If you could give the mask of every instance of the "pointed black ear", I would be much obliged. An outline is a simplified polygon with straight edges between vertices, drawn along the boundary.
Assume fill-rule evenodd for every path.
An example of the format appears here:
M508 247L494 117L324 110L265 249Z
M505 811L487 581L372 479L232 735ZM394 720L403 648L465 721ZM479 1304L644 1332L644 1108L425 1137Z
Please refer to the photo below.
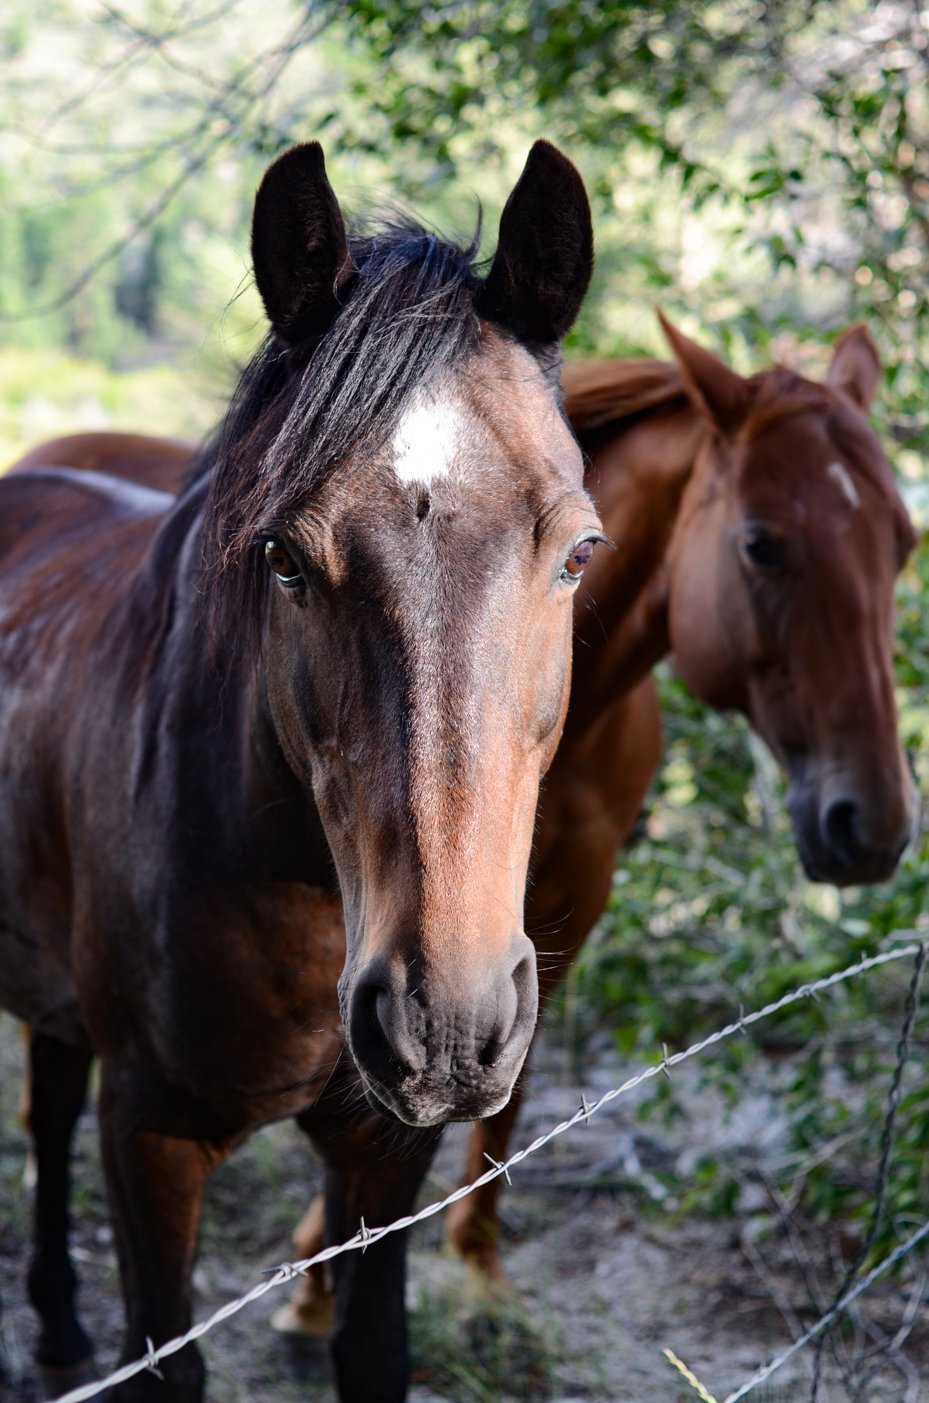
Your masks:
M561 340L575 321L588 288L593 268L593 238L590 208L581 177L571 162L547 141L539 140L533 145L521 177L509 197L501 217L498 246L485 284L477 302L477 311L531 345L546 346Z
M322 147L316 141L287 150L267 169L255 198L251 245L256 282L269 319L276 331L292 345L325 331L339 308L339 289L351 270L343 216L326 174Z

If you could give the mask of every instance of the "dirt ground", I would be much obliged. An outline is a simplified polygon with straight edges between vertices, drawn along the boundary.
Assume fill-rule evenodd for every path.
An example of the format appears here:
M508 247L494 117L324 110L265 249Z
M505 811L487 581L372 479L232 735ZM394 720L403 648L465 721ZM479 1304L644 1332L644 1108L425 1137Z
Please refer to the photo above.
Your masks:
M509 1303L489 1296L448 1251L440 1216L413 1230L409 1295L413 1312L414 1402L489 1403L500 1396L568 1403L682 1403L697 1396L665 1360L663 1348L673 1349L719 1401L814 1319L790 1245L770 1233L770 1218L750 1185L730 1217L681 1216L660 1175L672 1165L683 1180L710 1148L732 1155L775 1156L784 1128L771 1087L749 1087L738 1107L727 1112L691 1063L674 1074L685 1078L690 1116L673 1124L638 1120L635 1096L620 1100L516 1169L504 1201L504 1262L517 1296ZM255 1284L262 1269L294 1255L288 1237L321 1177L296 1126L285 1122L267 1127L231 1157L210 1182L195 1283L198 1318ZM9 1382L0 1392L3 1403L41 1398L30 1364L36 1321L25 1297L30 1192L24 1182L27 1145L17 1114L23 1050L16 1025L4 1014L0 1019L0 1292L3 1302L2 1339ZM286 1400L334 1398L323 1347L291 1343L271 1331L268 1320L283 1296L271 1294L206 1337L210 1403L282 1403ZM103 1373L117 1361L122 1311L91 1107L80 1124L75 1163L73 1251L82 1282L79 1303ZM608 1047L594 1055L580 1082L565 1073L562 1055L550 1042L537 1050L531 1088L517 1131L520 1145L629 1074ZM861 1398L869 1403L918 1403L929 1398L929 1315L920 1307L901 1367L886 1367ZM759 1403L799 1403L809 1397L808 1351L751 1395ZM905 1282L875 1286L859 1324L863 1330L896 1330L908 1288ZM449 1128L423 1197L442 1197L458 1180L468 1127ZM848 1396L829 1365L820 1403L847 1403Z

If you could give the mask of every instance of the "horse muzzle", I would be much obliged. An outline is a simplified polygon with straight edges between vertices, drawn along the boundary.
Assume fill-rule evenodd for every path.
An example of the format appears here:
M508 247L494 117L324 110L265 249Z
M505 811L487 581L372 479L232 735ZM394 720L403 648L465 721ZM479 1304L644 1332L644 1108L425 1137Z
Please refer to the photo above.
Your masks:
M491 969L483 965L470 975L464 964L416 979L404 961L374 958L351 981L350 990L343 985L343 1004L348 1043L372 1108L417 1127L484 1118L497 1112L507 1103L531 1042L539 1007L535 949L521 931L511 939L506 957Z
M801 859L810 880L840 886L878 883L891 880L918 827L920 804L917 788L908 775L898 788L867 794L861 788L837 778L820 786L812 783L791 783L788 800Z

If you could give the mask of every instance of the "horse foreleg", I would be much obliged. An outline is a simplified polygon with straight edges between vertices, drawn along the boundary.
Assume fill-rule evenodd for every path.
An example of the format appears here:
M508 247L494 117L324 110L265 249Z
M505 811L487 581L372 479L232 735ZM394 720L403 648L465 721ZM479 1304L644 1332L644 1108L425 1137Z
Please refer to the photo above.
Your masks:
M497 1208L503 1176L499 1176L451 1206L446 1217L446 1227L451 1240L465 1259L480 1270L488 1279L502 1286L509 1285L498 1256L499 1228ZM488 1157L499 1162L507 1158L507 1146L521 1105L523 1077L515 1086L509 1102L501 1111L485 1120L476 1122L470 1136L463 1183L473 1182L488 1170Z
M330 1085L328 1103L334 1117L318 1106L298 1118L325 1162L325 1237L330 1244L354 1237L362 1224L369 1228L385 1225L410 1212L441 1135L441 1127L413 1131L372 1113L350 1115L343 1110L345 1085L338 1091ZM392 1233L365 1250L354 1250L331 1260L336 1316L330 1345L341 1403L404 1403L409 1380L409 1355L405 1300L407 1232Z
M191 1323L191 1273L195 1256L203 1192L208 1175L226 1154L226 1145L135 1129L133 1113L121 1094L120 1074L103 1063L100 1104L101 1138L128 1324L121 1359L126 1363L145 1355L149 1338L157 1345L186 1331ZM150 1400L170 1399L172 1403L200 1403L204 1389L204 1366L198 1349L192 1344L158 1364L164 1381L152 1372L140 1373L111 1391L118 1403L146 1403Z
M317 1264L307 1270L306 1274L300 1278L290 1301L279 1307L270 1320L273 1328L281 1333L323 1338L330 1336L334 1322L334 1302L325 1264ZM301 1260L315 1256L325 1246L325 1196L318 1193L294 1232L293 1237L297 1258Z
M75 1316L74 1305L77 1278L68 1253L68 1211L70 1146L74 1127L84 1105L92 1054L42 1033L34 1033L29 1041L30 1087L25 1106L35 1151L37 1172L34 1226L34 1253L28 1276L29 1295L42 1321L35 1357L50 1397L76 1381L82 1364L90 1360L93 1345Z

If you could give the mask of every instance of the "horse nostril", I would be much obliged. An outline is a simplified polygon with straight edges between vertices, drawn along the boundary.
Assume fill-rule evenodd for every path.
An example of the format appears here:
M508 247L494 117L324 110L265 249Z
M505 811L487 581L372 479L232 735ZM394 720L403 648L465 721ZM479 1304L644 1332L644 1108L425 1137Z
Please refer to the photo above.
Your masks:
M534 1026L538 1008L538 986L535 950L530 950L518 962L511 974L494 1033L488 1038L478 1054L478 1062L485 1067L493 1067L514 1045L527 1044Z
M352 1054L364 1069L386 1085L395 1085L416 1068L417 1059L413 1052L409 1031L404 1025L398 1002L377 976L359 980L351 1001L349 1035Z
M830 849L845 864L851 866L857 861L860 853L860 846L858 838L858 820L856 803L849 800L838 800L830 804L823 815L822 824L823 834Z

